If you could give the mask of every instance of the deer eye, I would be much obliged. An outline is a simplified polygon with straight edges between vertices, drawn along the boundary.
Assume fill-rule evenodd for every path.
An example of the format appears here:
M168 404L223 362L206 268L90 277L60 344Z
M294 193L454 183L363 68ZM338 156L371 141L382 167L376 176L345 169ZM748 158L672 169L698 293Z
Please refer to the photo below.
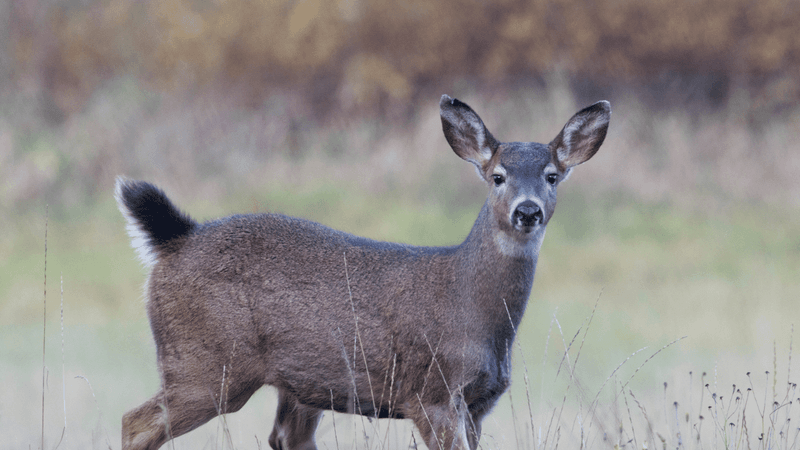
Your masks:
M557 174L550 174L546 176L546 178L547 182L552 185L555 185L558 180L558 178Z
M497 174L493 174L495 175L492 175L493 181L496 186L500 186L501 185L505 182L505 178L501 175Z

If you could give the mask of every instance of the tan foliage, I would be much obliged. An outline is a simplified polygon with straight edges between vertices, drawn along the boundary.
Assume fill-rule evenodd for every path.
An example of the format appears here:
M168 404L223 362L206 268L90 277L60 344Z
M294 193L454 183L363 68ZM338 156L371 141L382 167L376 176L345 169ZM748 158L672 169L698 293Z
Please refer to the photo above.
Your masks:
M31 52L45 52L47 69L55 81L48 88L65 97L85 97L103 78L127 72L165 87L197 88L212 83L241 88L259 97L274 87L311 85L323 78L338 91L329 95L350 105L368 104L381 99L405 101L427 83L467 78L496 82L550 73L557 68L588 80L645 79L664 72L703 75L733 74L745 80L788 73L794 80L800 71L800 3L788 0L693 0L595 0L552 0L479 2L410 0L402 2L379 0L149 0L142 3L124 0L89 0L86 5L50 11L55 43L48 49L38 49L26 26L10 30L16 62L32 71L42 67L29 64ZM11 8L12 15L20 15L21 8Z

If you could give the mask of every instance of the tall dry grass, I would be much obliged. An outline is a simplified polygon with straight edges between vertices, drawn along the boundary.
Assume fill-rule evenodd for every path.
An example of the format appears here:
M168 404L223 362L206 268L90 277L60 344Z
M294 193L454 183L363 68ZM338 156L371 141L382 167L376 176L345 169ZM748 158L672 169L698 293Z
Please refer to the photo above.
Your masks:
M167 187L178 193L203 192L209 199L230 196L240 187L266 189L289 178L300 187L316 183L323 177L365 190L403 190L416 199L432 188L442 188L443 181L470 172L467 168L454 168L441 134L435 94L419 102L408 118L348 116L340 113L322 120L306 115L300 100L291 94L273 96L263 108L252 110L202 95L188 102L148 90L129 78L109 84L95 96L82 113L71 117L61 127L41 127L33 112L0 116L0 202L4 208L24 211L34 199L46 198L57 212L105 197L117 174L167 181ZM649 105L633 93L614 90L607 92L614 113L604 150L570 183L600 196L621 195L648 202L663 202L707 209L745 200L797 206L800 202L800 153L796 137L800 131L800 107L755 124L748 117L753 100L746 91L738 92L718 108L692 104L686 107ZM466 86L447 92L468 102L481 113L492 132L503 140L550 140L573 112L600 97L577 92L562 78L554 74L543 89L529 88L478 91ZM479 194L478 180L466 179L472 188L467 196Z
M615 368L598 380L582 354L588 335L597 333L593 320L596 309L604 307L599 298L591 314L570 328L563 327L558 313L553 314L545 341L533 344L543 349L541 362L526 359L531 343L518 340L512 351L515 364L514 384L485 422L480 448L497 450L510 448L547 450L567 447L585 449L785 449L798 449L800 395L792 379L793 329L788 334L788 345L773 342L769 351L745 363L727 358L699 369L682 364L666 367L659 376L663 383L635 383L638 374L657 364L663 352L670 352L682 338L652 348L642 347L617 363ZM97 402L92 385L84 375L75 376L76 383L65 383L63 346L60 396L57 387L41 384L41 442L37 430L21 428L13 430L1 424L7 439L0 448L19 448L19 444L39 442L39 448L115 448L119 438L117 424L104 417L97 404L97 415L85 413ZM276 400L271 390L254 397L246 408L233 415L225 415L226 385L223 376L216 405L220 418L165 445L169 449L265 449ZM340 449L372 449L419 448L420 434L408 421L368 419L351 415L326 412L316 435L319 448ZM38 409L38 403L14 405L20 416L30 416L29 409ZM57 368L42 365L42 379L57 378ZM129 400L124 388L98 394ZM538 384L529 378L535 371L544 374ZM60 320L64 321L64 287ZM47 348L42 348L43 362Z

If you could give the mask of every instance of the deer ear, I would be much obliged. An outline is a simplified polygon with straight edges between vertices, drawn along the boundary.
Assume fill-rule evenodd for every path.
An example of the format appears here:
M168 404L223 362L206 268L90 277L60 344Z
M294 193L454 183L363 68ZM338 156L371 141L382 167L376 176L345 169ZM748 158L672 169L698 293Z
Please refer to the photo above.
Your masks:
M610 103L606 101L600 101L576 113L566 124L560 133L550 144L551 150L555 152L556 158L564 170L587 161L598 151L606 136L611 114Z
M478 115L467 104L443 94L440 101L440 113L444 134L450 146L459 157L474 164L482 175L492 155L497 151L498 143L487 129Z

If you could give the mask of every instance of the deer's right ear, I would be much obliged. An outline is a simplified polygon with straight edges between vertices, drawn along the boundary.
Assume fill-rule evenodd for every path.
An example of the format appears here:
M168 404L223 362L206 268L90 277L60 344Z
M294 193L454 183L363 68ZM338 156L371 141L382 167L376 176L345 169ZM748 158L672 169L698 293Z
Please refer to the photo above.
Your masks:
M459 157L474 164L483 175L492 156L497 149L498 143L487 129L478 115L467 104L443 94L440 101L440 113L444 134L450 146Z

